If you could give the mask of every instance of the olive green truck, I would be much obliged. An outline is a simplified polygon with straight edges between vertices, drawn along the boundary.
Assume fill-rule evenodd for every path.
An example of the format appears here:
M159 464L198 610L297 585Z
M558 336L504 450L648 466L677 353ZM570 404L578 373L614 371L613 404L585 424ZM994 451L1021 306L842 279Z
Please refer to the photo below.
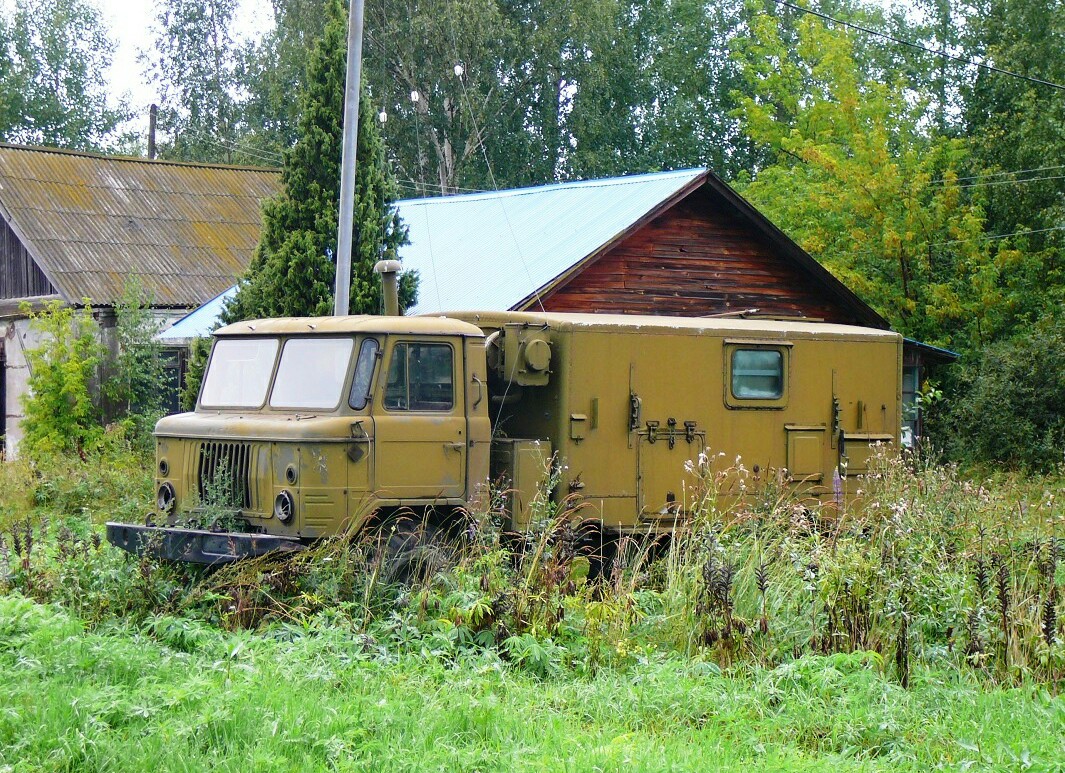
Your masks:
M813 322L728 318L688 318L521 312L463 312L440 316L366 316L272 319L237 323L217 330L195 412L163 418L156 427L156 510L144 525L108 523L108 539L124 549L188 561L217 564L274 550L297 549L324 536L365 528L403 510L446 519L479 501L490 484L502 490L511 527L527 530L535 497L553 460L551 497L580 499L581 517L609 534L657 533L683 527L689 517L692 463L703 452L741 458L748 468L786 470L792 482L811 497L838 497L842 479L865 471L875 444L898 444L900 438L902 338L890 331ZM225 531L207 527L202 515L221 495L230 514Z

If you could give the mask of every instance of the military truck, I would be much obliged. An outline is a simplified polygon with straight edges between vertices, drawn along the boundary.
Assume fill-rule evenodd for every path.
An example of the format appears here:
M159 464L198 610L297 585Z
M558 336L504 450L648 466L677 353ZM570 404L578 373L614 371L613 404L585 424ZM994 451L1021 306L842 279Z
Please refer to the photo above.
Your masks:
M874 444L900 442L902 337L889 331L807 321L471 311L437 316L363 316L275 319L240 322L217 330L195 412L163 418L156 427L156 510L146 525L108 523L108 540L134 553L148 549L167 558L208 563L225 562L274 550L296 550L322 537L380 524L401 510L446 520L476 500L493 480L503 487L511 527L526 530L534 514L532 504L554 459L552 498L579 497L582 517L607 535L671 531L690 518L686 486L693 484L687 466L707 449L743 459L746 466L783 470L811 497L833 497L842 468L847 476L865 471ZM197 523L220 490L232 517L225 532Z

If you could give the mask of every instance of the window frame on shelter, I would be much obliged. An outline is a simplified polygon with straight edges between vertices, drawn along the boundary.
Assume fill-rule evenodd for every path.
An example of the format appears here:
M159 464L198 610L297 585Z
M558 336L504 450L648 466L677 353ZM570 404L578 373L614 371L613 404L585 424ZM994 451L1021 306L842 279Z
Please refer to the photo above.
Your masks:
M727 341L724 347L724 388L725 404L732 409L781 409L787 406L790 386L790 374L791 344L787 342L763 342ZM744 390L737 379L752 375L741 370L743 363L737 363L737 354L774 352L778 357L779 366L774 370L779 388L767 394L757 394L757 389ZM767 378L766 374L755 374L756 378Z

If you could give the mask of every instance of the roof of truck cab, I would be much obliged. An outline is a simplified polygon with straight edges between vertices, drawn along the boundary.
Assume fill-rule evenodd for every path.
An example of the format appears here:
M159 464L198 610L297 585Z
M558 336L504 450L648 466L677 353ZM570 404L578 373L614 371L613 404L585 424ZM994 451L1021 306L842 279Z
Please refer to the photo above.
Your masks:
M449 317L465 320L482 327L499 327L505 323L524 323L532 325L545 325L556 330L589 330L618 333L663 333L670 332L693 335L707 333L754 338L767 336L809 338L857 338L902 341L900 334L889 330L818 322L755 318L715 317L680 317L579 313L471 311L451 313Z
M420 334L456 335L470 337L483 335L482 330L466 321L438 316L407 317L401 316L355 315L336 317L332 316L324 317L276 318L243 321L226 326L215 331L215 336L328 334L363 333L398 334Z

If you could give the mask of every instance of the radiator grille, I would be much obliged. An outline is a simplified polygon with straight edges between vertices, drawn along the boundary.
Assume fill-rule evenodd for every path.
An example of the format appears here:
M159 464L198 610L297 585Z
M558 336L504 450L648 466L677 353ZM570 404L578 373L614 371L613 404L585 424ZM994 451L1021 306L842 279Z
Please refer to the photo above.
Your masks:
M199 497L202 504L250 510L253 504L252 499L251 472L253 448L251 444L236 442L201 442L199 448L197 472Z

